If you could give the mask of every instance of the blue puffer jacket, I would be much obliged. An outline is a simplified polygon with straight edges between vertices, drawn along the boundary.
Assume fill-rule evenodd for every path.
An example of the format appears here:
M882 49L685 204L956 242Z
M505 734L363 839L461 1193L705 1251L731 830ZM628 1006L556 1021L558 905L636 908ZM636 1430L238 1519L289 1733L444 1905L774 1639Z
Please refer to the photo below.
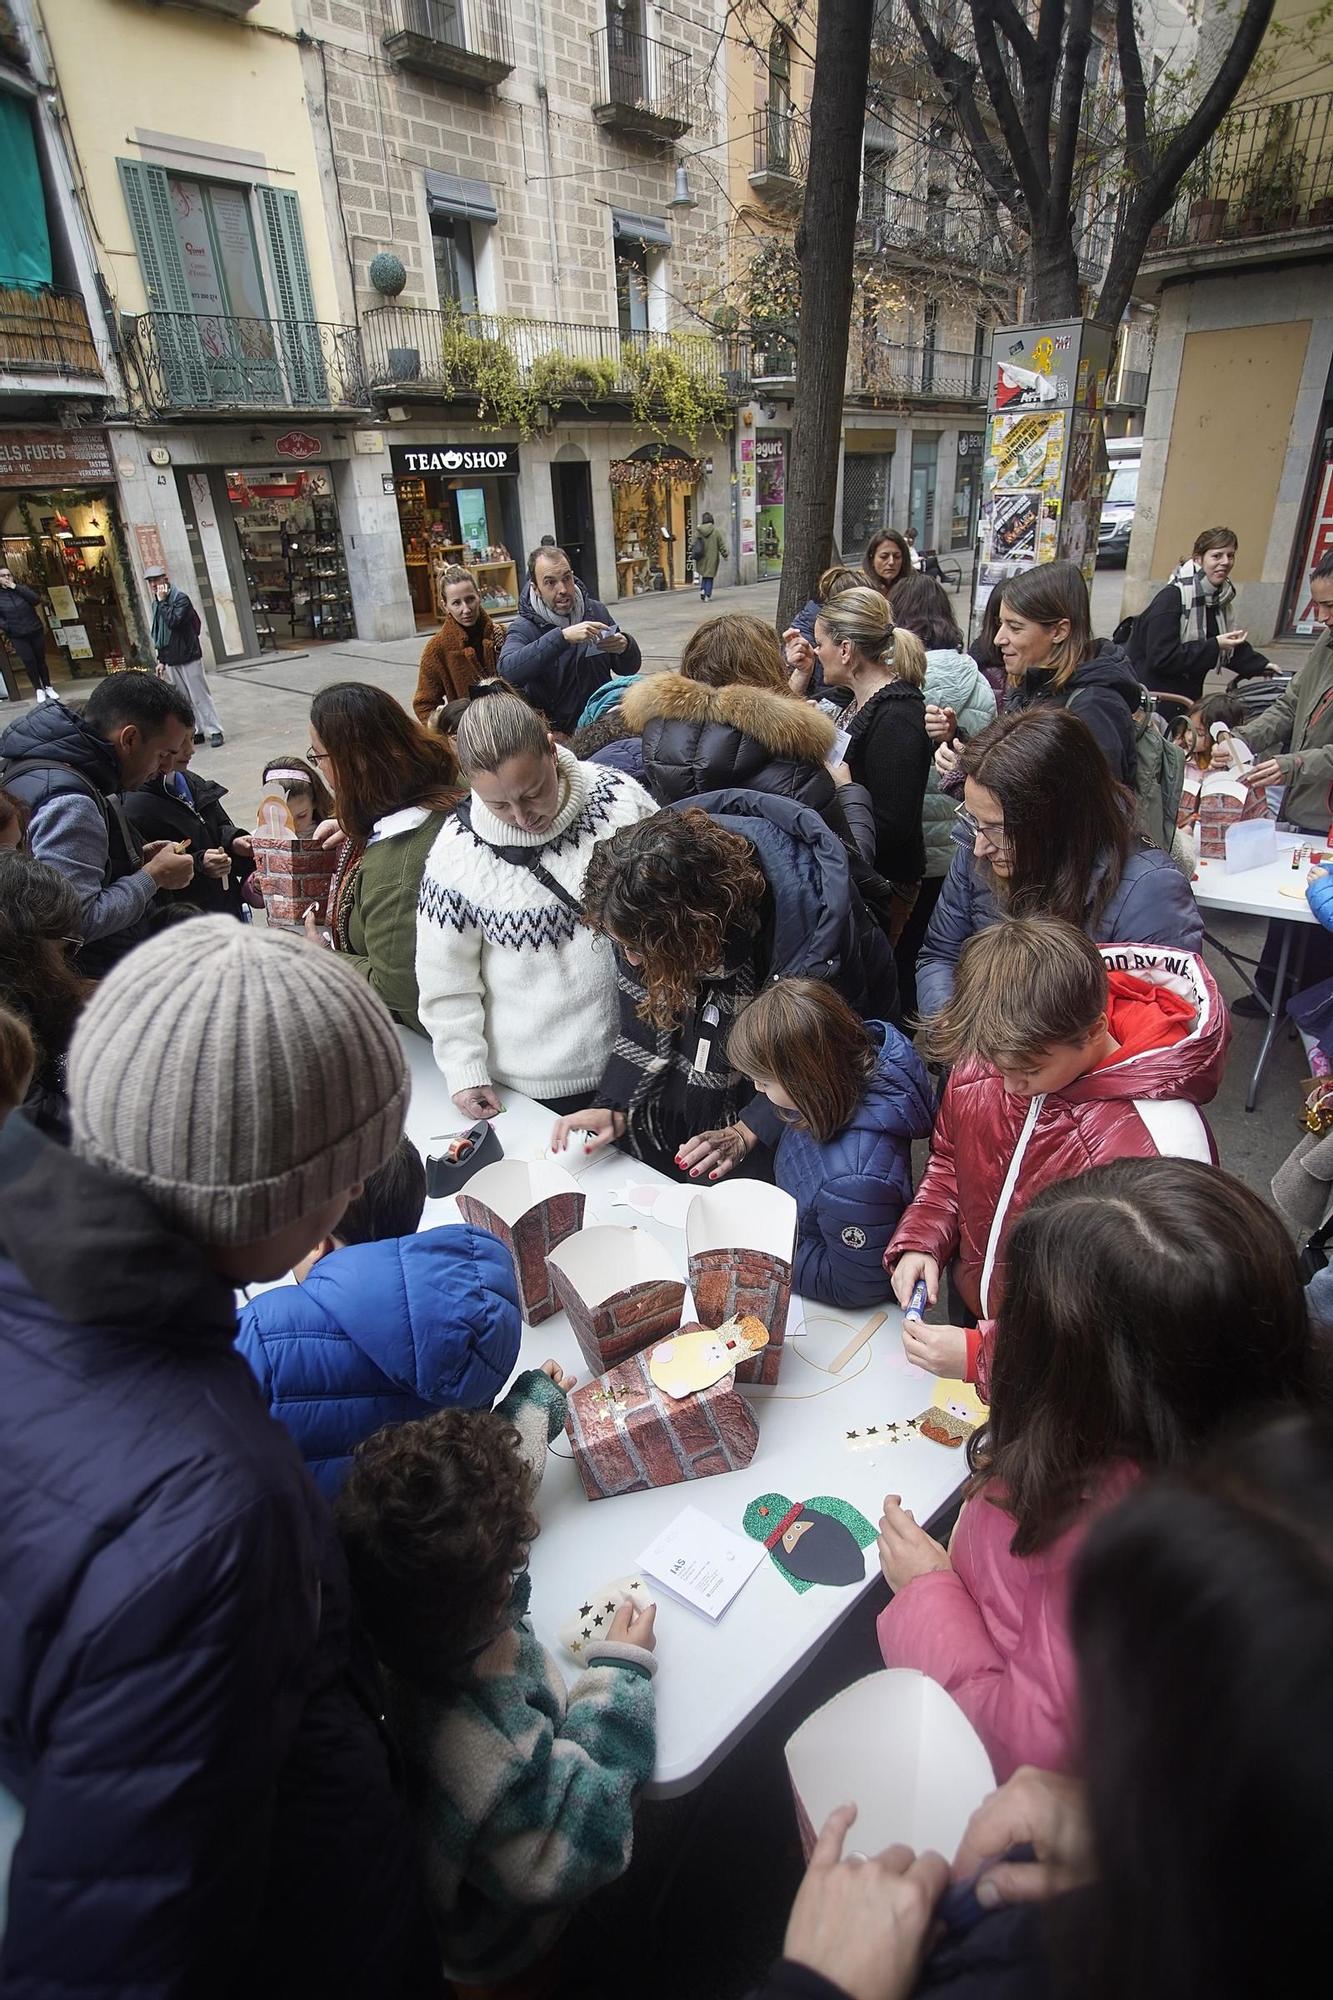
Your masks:
M489 1407L512 1371L519 1351L521 1319L511 1259L493 1235L468 1227L450 1225L406 1237L339 1248L321 1260L300 1285L278 1287L252 1299L242 1312L237 1344L257 1377L272 1414L287 1427L320 1488L332 1497L341 1487L357 1445L385 1425L410 1421L445 1407Z
M929 1136L935 1104L925 1065L908 1040L891 1025L870 1021L866 1027L881 1046L877 1069L849 1125L823 1144L807 1130L787 1125L775 1154L774 1178L795 1200L799 1211L793 1287L803 1297L846 1309L882 1302L892 1294L882 1255L904 1208L912 1198L910 1141Z
M386 1997L403 1991L403 1951L415 1896L408 1815L395 1795L369 1688L352 1688L348 1577L328 1510L234 1349L232 1289L142 1194L9 1118L0 1135L0 1785L22 1814L0 1960L0 1992L50 2000L182 2000L186 1996L279 1993Z
M1307 885L1306 894L1309 907L1321 925L1327 930L1333 931L1333 869L1321 868Z
M1204 922L1188 882L1166 854L1141 842L1132 849L1119 885L1096 921L1085 927L1097 943L1153 943L1198 952L1203 948ZM957 960L969 936L1002 920L1003 913L975 865L972 850L965 838L957 843L957 851L932 916L917 967L918 1009L923 1015L938 1011L952 995Z

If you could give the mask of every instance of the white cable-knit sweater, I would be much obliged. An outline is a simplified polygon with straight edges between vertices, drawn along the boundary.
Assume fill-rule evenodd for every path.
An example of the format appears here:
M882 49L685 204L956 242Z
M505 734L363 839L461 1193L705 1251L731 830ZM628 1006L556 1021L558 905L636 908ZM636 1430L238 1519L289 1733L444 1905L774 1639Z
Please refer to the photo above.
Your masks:
M470 802L472 832L450 816L432 847L423 873L417 925L416 966L420 1020L433 1042L435 1057L450 1093L489 1084L506 1084L538 1099L590 1091L600 1079L614 1036L618 1010L612 950L525 867L503 861L492 848L523 847L540 852L541 866L577 900L597 841L660 810L648 793L629 776L608 767L580 762L561 746L556 750L567 797L548 834L530 835L498 819L474 793Z

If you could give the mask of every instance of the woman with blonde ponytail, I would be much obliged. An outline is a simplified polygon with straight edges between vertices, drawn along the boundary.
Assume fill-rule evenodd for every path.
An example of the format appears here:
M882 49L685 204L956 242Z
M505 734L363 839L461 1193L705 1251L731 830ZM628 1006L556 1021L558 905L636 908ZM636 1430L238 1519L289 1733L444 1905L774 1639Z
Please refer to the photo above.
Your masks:
M892 884L901 902L904 923L925 870L922 808L931 762L931 746L925 723L925 652L919 638L894 625L886 598L864 585L832 595L815 619L815 648L826 683L851 691L852 702L841 718L850 738L846 761L853 779L869 790L876 821L875 869Z

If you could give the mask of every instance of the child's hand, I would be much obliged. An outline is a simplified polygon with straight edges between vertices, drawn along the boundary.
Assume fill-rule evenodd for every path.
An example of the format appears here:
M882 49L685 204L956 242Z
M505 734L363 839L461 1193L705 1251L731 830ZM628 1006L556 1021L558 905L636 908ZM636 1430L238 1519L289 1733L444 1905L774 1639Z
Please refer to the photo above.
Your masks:
M928 702L925 711L925 727L933 744L951 743L957 728L957 715L952 708Z
M567 1394L575 1387L577 1378L564 1373L559 1363L553 1359L549 1359L540 1366L540 1371L560 1389Z
M934 1305L938 1300L940 1266L934 1258L922 1253L907 1252L899 1258L891 1275L892 1288L899 1305L905 1309L918 1280L925 1278L928 1304Z
M963 1380L967 1362L967 1334L964 1328L946 1324L929 1324L915 1317L908 1317L903 1320L903 1342L906 1358L916 1366L948 1380Z
M929 1851L915 1857L910 1848L898 1844L873 1857L854 1853L843 1859L843 1842L857 1812L853 1804L833 1811L818 1836L806 1875L795 1899L784 1942L784 1957L822 1977L853 2000L904 2000L917 1989L917 1977L930 1932L933 1912L947 1883L947 1866L939 1855Z
M890 1494L883 1499L884 1512L879 1523L878 1545L881 1571L895 1594L913 1579L933 1571L951 1569L948 1552L918 1525L910 1512L901 1506L901 1496Z
M655 1651L655 1603L641 1609L628 1596L620 1606L609 1629L608 1638L616 1642L636 1645L650 1652Z

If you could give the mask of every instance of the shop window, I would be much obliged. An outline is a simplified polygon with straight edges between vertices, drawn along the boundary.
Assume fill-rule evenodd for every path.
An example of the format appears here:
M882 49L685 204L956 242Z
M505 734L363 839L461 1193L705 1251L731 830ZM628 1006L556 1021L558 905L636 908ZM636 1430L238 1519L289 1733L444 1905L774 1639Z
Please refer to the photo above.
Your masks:
M958 435L953 506L950 528L950 547L954 550L971 548L975 542L980 499L985 437L983 431L960 431Z
M0 562L41 597L48 634L46 656L52 674L84 679L119 670L129 662L142 663L126 591L126 543L113 490L61 490L0 491Z
M289 467L230 470L226 473L227 494L242 554L244 579L261 651L351 637L355 630L344 548L330 473L323 469L296 469Z
M857 561L874 533L889 524L889 503L893 453L847 453L844 458L841 528L841 545L846 561Z
M439 299L442 307L452 302L468 313L478 310L477 262L473 223L460 218L436 214L431 219L433 246Z
M519 582L517 564L511 551L522 545L517 500L516 453L514 476L396 476L395 488L408 585L418 628L436 628L446 615L443 578L449 568L458 564L472 571L484 608L501 618L517 611Z

